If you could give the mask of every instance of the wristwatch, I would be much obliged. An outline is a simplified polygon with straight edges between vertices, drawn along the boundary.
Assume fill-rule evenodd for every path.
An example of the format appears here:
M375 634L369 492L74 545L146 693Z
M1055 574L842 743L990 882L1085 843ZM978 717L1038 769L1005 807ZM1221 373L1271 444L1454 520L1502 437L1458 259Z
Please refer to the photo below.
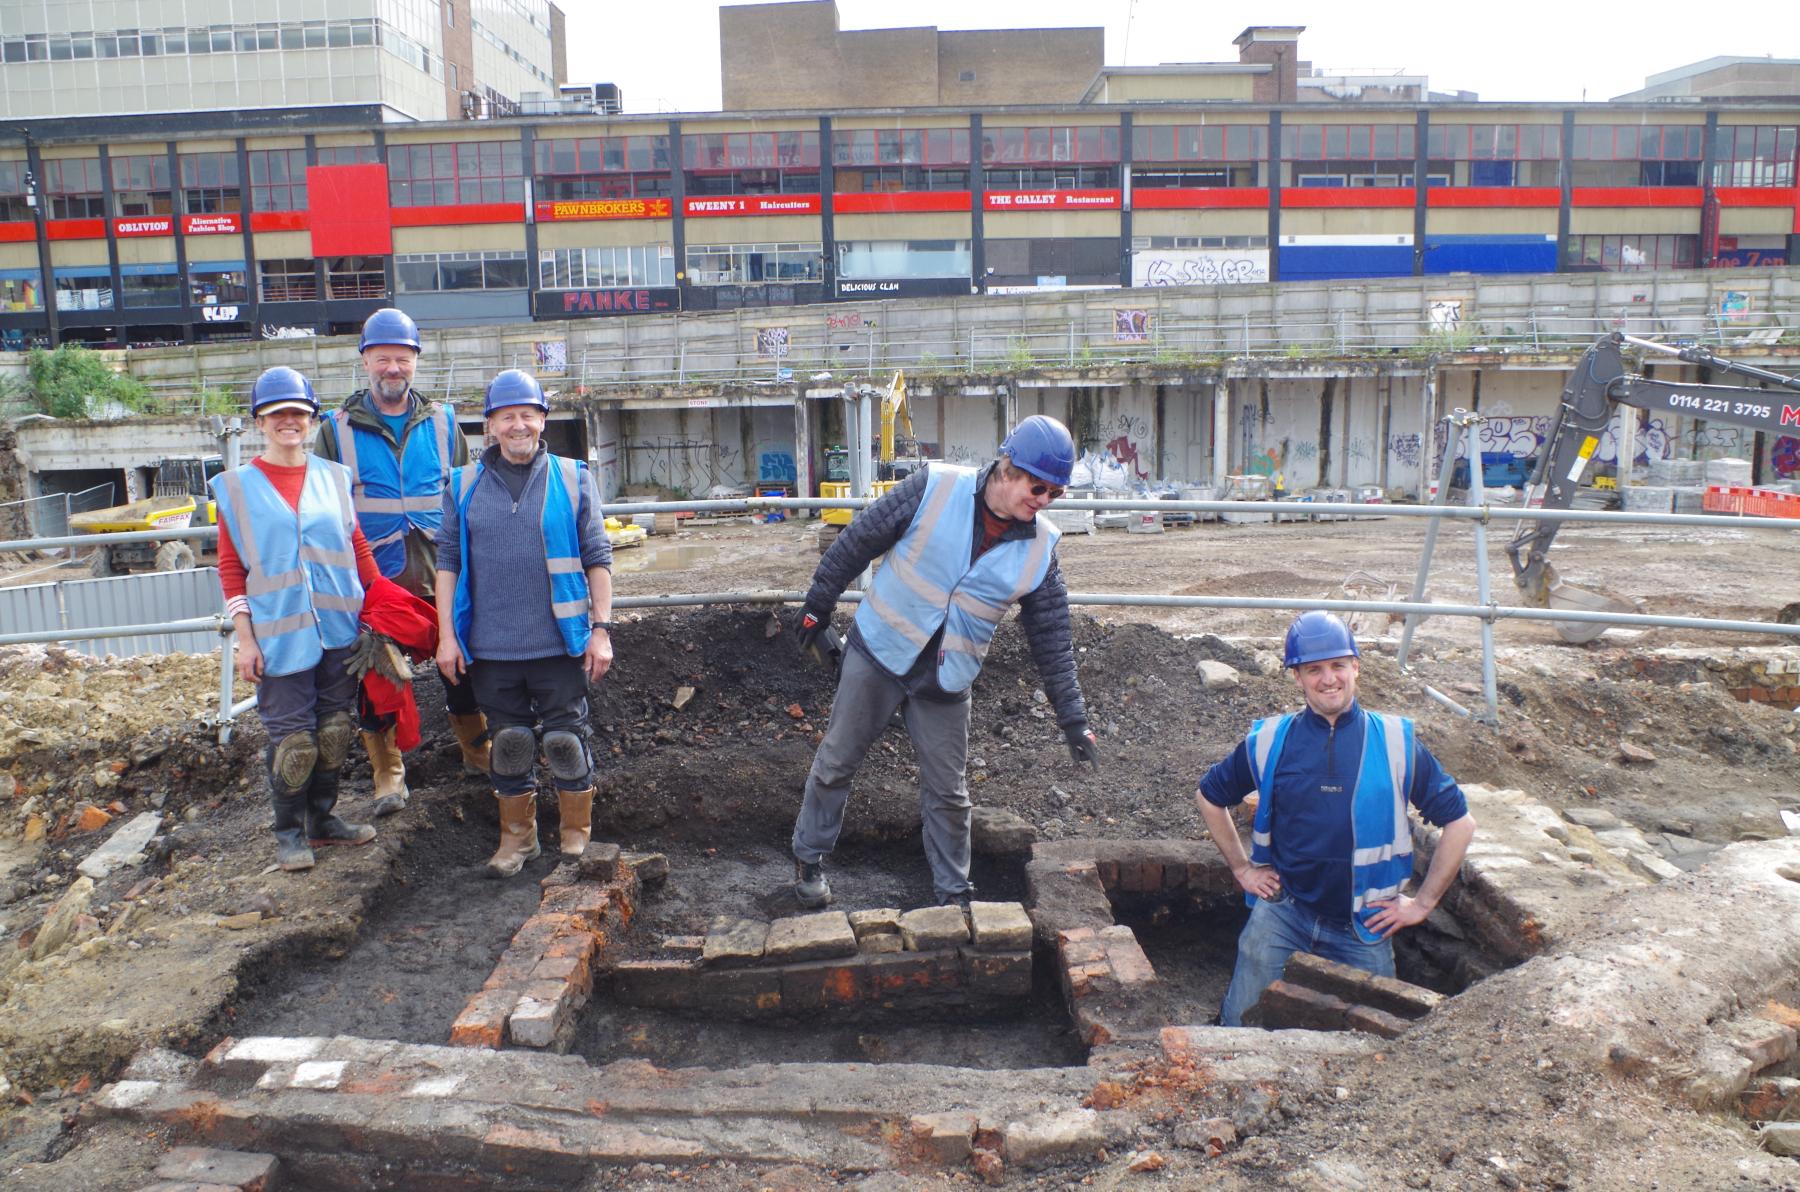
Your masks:
M604 621L596 621L590 622L590 630L595 629L601 629L609 631L615 627L616 622L609 620Z

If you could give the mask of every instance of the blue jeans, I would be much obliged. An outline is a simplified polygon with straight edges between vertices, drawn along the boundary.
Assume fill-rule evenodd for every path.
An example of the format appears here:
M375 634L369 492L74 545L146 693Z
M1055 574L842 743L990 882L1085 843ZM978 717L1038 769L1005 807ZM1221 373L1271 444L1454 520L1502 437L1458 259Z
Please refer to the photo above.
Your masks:
M1395 972L1391 939L1368 944L1359 937L1350 923L1323 920L1290 898L1282 897L1277 901L1257 900L1239 940L1234 972L1221 1009L1221 1026L1243 1026L1243 1015L1257 1003L1265 989L1282 976L1289 957L1297 952L1312 954L1378 975L1392 977Z

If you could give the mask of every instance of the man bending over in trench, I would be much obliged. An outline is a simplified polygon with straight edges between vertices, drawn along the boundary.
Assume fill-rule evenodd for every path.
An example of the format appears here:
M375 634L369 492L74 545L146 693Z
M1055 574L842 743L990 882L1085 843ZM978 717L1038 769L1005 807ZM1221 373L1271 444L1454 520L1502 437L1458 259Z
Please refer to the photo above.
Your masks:
M1322 610L1298 616L1287 631L1284 660L1304 696L1305 710L1256 721L1244 742L1202 777L1195 799L1214 841L1245 893L1251 915L1239 939L1235 968L1220 1014L1221 1025L1237 1027L1296 952L1313 954L1382 976L1395 975L1391 936L1426 919L1455 878L1476 827L1460 788L1415 737L1411 719L1364 711L1355 700L1360 655L1352 634L1338 618ZM1412 898L1400 893L1413 871L1408 802L1442 832L1424 880ZM1229 810L1259 789L1250 852L1247 856Z

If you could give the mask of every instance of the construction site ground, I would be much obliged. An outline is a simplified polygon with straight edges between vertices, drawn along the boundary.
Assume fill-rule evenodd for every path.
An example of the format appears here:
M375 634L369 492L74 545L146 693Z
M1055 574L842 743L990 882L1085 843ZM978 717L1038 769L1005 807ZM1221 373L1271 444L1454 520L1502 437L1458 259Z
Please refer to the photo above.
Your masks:
M304 876L275 872L261 768L262 734L251 717L224 747L201 721L217 704L216 658L90 659L54 646L0 652L0 1185L57 1192L120 1192L144 1186L170 1135L80 1110L141 1049L160 1045L198 1057L227 1035L337 1035L437 1044L537 900L548 857L510 884L481 876L497 822L484 785L463 775L432 676L418 681L426 742L409 760L413 800L368 848L327 850ZM1570 1050L1543 1007L1556 980L1545 956L1477 983L1332 1090L1294 1090L1219 1157L1171 1145L1180 1103L1144 1118L1141 1145L1003 1178L1017 1186L1752 1188L1800 1186L1800 1165L1764 1152L1741 1118L1698 1111L1631 1064ZM1717 665L1747 647L1799 649L1777 639L1672 628L1613 630L1588 647L1563 644L1548 623L1498 622L1499 727L1476 725L1425 696L1424 683L1478 710L1482 666L1477 622L1439 617L1419 627L1409 672L1396 668L1397 618L1360 615L1363 703L1416 718L1422 740L1461 782L1516 789L1557 810L1605 811L1668 844L1687 880L1705 883L1713 859L1790 837L1783 811L1800 811L1800 714L1732 697ZM622 612L613 671L592 693L600 781L595 837L670 857L667 887L645 904L656 931L701 933L713 914L791 915L786 841L833 693L829 675L797 654L782 611L743 606ZM1004 626L975 689L969 782L977 805L1017 812L1046 840L1202 838L1194 783L1259 717L1298 704L1277 657L1288 613L1269 609L1076 608L1078 666L1103 762L1096 770L1071 764L1016 625ZM1406 594L1419 562L1425 522L1389 517L1345 522L1171 528L1160 535L1111 530L1063 538L1061 565L1074 592L1305 598ZM1552 557L1566 579L1635 600L1645 612L1769 621L1800 596L1800 543L1791 532L1567 526ZM592 1018L575 1049L595 1064L636 1056L669 1065L902 1059L1010 1069L1084 1063L1049 994L1043 1021L909 1034L913 1024L799 1031L695 1023L685 1051L659 1026L624 1013ZM614 590L619 596L805 588L818 555L816 521L696 523L617 555ZM841 906L927 905L912 749L896 731L881 739L859 775L833 877ZM704 1163L612 1170L591 1187L950 1187L976 1178L969 1170L848 1171L803 1165L772 1171ZM165 820L147 854L98 881L81 913L56 926L45 917L81 880L75 868L121 821L153 809ZM1467 523L1442 530L1428 595L1442 602L1476 602L1474 539ZM1711 894L1657 903L1675 932L1712 924L1769 934L1770 953L1788 948L1794 919L1734 927ZM1214 954L1193 980L1216 983L1230 963L1231 928L1190 924L1187 950ZM1610 896L1599 890L1572 913L1596 940L1626 929ZM352 757L342 810L359 819L370 805L367 765ZM1499 529L1489 547L1498 603L1517 603ZM1241 672L1236 686L1205 690L1196 665L1212 658ZM1792 999L1800 972L1742 991L1748 1001ZM1017 874L976 872L998 896L1018 897ZM1197 1024L1216 987L1179 999ZM1128 1163L1153 1148L1160 1166Z

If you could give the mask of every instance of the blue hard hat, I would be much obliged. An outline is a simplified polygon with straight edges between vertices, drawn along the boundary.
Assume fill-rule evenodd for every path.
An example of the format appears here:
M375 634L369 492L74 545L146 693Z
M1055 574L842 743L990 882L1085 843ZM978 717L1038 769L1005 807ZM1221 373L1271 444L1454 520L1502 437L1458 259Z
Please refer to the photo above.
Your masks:
M1014 428L1000 447L1000 453L1008 457L1014 466L1059 487L1067 486L1076 457L1075 444L1069 431L1060 421L1043 415L1031 415Z
M1284 667L1293 668L1308 663L1342 657L1361 657L1351 631L1338 617L1324 610L1311 610L1303 613L1293 621L1286 633Z
M279 408L303 406L316 416L319 406L310 381L295 369L278 365L264 371L253 384L251 395L251 411L254 417Z
M549 404L537 379L524 370L511 369L500 372L487 387L483 411L484 417L501 408L522 405L534 406L544 411L549 412Z
M376 311L370 315L363 325L359 347L359 352L376 345L401 345L410 347L416 351L422 351L419 330L414 320L404 312L395 308L385 308Z

